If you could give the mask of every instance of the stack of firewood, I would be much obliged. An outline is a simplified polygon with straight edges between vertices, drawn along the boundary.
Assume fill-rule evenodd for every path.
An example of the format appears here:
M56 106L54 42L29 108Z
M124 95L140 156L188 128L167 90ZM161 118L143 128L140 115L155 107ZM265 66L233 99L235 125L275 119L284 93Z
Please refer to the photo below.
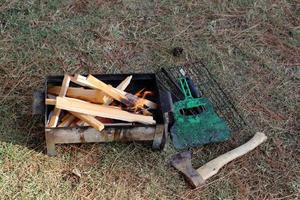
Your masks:
M53 128L54 127L90 126L100 131L103 129L107 121L119 120L127 122L137 122L145 124L155 124L152 114L149 110L157 108L157 104L145 98L146 94L145 92L141 97L140 92L136 94L131 94L124 91L131 82L132 76L129 76L116 87L112 87L91 75L88 75L87 77L76 74L75 76L65 75L61 86L55 86L49 87L46 101L46 105L53 105L55 106L48 119L47 127ZM71 81L78 85L84 87L68 87ZM61 117L61 111L63 110L67 111L66 114Z

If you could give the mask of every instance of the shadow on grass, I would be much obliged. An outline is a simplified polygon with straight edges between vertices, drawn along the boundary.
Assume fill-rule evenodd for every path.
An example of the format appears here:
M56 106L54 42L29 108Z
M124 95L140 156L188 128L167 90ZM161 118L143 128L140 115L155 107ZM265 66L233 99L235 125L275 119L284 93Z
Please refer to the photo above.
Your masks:
M40 152L45 150L45 140L44 131L43 116L35 116L31 115L31 111L29 110L31 107L31 101L27 98L17 97L19 98L11 98L11 97L2 102L0 116L0 142L4 142L19 145L24 146L30 149Z

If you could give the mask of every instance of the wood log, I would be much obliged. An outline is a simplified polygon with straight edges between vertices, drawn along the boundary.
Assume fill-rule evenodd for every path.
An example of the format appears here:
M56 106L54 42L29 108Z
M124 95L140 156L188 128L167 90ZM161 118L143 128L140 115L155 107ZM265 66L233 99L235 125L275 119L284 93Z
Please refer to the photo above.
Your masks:
M70 97L87 101L94 103L100 104L104 103L104 98L106 97L104 93L98 90L88 89L72 87L69 87L66 96L69 97ZM61 89L61 87L59 86L48 87L48 93L55 95L58 95Z
M55 107L52 115L49 121L48 127L56 127L58 122L59 116L61 112L61 110L59 108ZM59 95L59 97L64 97L66 95L69 85L71 79L69 75L65 74L62 85Z
M146 124L154 124L156 123L152 116L145 116L137 114L133 114L110 106L106 106L102 105L94 104L80 100L75 99L66 97L57 97L56 102L56 107L62 109L70 111L75 112L81 113L94 116L98 116L106 118L116 119L124 121L133 122L138 122Z

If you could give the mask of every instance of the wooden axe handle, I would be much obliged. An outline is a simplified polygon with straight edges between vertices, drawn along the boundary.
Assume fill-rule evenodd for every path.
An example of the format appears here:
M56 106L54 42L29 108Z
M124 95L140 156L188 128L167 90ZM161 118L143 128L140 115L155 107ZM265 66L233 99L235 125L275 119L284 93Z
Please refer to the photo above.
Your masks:
M267 138L265 134L261 132L257 132L249 141L242 145L218 157L210 161L198 169L197 168L197 172L201 175L201 177L205 180L216 174L219 170L221 168L226 164L235 159L245 154L254 149L259 145L264 142Z

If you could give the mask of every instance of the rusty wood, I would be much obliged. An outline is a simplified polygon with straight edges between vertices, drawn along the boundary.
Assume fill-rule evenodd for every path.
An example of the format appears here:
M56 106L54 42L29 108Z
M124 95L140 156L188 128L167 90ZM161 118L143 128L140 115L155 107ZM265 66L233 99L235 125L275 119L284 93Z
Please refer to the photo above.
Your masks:
M57 144L72 143L95 142L101 142L124 141L152 141L154 137L155 127L151 126L147 127L122 128L124 129L117 128L106 128L99 132L93 128L72 128L64 129L66 128L54 129L46 129L47 137L47 144L49 138L49 144L51 143Z

